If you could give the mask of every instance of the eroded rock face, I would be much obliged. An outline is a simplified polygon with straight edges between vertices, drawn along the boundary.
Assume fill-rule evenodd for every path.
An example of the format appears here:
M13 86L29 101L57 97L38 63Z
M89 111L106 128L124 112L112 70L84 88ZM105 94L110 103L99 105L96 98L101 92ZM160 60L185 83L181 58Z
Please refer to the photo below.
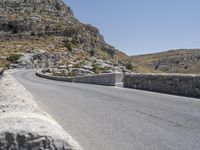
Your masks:
M66 27L69 22L74 23L75 19L71 10L68 6L65 5L63 1L59 0L2 0L0 3L0 30L7 32L12 32L10 33L16 34L22 32L26 32L30 31L32 35L35 34L41 34L49 31L50 32L51 32L62 29L60 27L53 26L56 24L61 25L62 23Z
M46 35L63 35L69 37L73 37L76 42L89 42L93 41L90 38L94 37L101 42L104 42L103 37L99 33L98 29L90 25L86 25L81 23L75 18L71 9L61 0L2 0L0 3L0 35L4 35L4 36L12 34L16 34L21 35L19 38L23 36L33 36L37 35L41 36ZM85 35L90 34L87 36ZM12 36L15 37L17 36Z

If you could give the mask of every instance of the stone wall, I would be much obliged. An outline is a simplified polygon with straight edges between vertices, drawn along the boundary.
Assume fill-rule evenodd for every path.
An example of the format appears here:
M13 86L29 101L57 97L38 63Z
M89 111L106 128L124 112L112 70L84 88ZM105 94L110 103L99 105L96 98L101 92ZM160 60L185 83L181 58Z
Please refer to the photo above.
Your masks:
M103 85L112 86L119 85L121 83L122 85L122 81L123 75L119 73L105 73L107 74L91 75L85 76L75 77L73 81L77 83L85 83L92 84Z
M63 77L53 76L41 73L42 72L36 72L36 76L43 78L44 78L57 81L70 82L72 82L74 78L70 77Z
M70 82L82 83L93 84L101 85L114 86L119 86L123 84L122 81L123 75L120 73L110 73L95 75L80 76L72 78L68 77L63 77L53 76L45 74L38 72L37 71L36 75L43 78L59 81Z
M124 76L124 87L129 88L139 89L144 90L153 91L163 93L178 95L193 97L200 97L200 75L193 75L175 74L128 74Z

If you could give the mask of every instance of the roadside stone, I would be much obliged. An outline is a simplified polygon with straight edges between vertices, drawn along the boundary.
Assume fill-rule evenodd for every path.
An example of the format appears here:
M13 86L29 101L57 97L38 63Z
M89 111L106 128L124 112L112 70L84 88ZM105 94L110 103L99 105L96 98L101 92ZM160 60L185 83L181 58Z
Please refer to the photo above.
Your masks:
M44 150L82 150L82 148L55 122L51 116L39 109L37 105L34 100L33 96L20 84L8 73L6 71L4 75L0 80L0 149L4 150L10 150L8 149L17 150L23 150L28 149L32 150L37 149Z

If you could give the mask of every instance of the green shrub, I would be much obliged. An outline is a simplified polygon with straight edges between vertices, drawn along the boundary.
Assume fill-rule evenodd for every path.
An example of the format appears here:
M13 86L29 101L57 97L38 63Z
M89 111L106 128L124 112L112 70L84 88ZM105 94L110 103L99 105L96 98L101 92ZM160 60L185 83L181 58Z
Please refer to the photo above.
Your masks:
M132 71L133 70L133 66L131 62L128 62L125 66L127 70L131 70Z
M94 50L90 50L89 52L91 56L94 56L95 55L95 51Z
M92 65L93 69L92 70L95 74L99 74L100 72L100 67L96 64L94 64Z
M18 61L22 55L18 54L11 54L11 55L7 57L7 61L8 61L12 63L17 63L17 59Z
M112 68L108 67L101 67L97 64L93 64L92 67L93 67L92 71L96 74L105 73Z
M70 40L66 40L62 42L64 42L64 46L70 51L72 51L74 47L75 48L78 44L78 43L79 42L74 39Z
M74 38L71 42L74 46L77 46L78 42L78 40L77 42Z
M69 51L72 51L73 49L73 44L71 42L67 42L66 41L65 46Z

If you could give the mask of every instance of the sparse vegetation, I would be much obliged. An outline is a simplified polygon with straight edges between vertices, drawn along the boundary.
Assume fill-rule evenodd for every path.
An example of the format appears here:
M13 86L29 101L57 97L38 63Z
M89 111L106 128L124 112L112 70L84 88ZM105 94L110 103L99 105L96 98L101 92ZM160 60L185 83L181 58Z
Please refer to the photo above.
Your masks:
M109 67L101 67L97 64L94 64L92 65L93 67L92 71L96 74L104 73L108 73L106 72L111 68Z
M67 76L70 77L74 77L75 75L75 73L73 72L68 72Z
M0 60L0 68L8 69L10 64L8 61L4 60Z
M126 63L125 67L127 68L125 69L132 71L133 70L133 66L131 62L127 62L129 63Z
M95 51L94 50L90 50L90 52L89 50L90 56L94 56L95 55Z
M79 45L78 44L78 42L74 39L72 39L71 43L75 46Z
M168 73L173 73L198 74L200 73L200 66L199 68L200 63L199 59L200 53L200 49L180 49L178 50L171 50L169 51L152 54L140 55L131 57L131 61L134 65L134 71L138 72L149 73L149 72L156 73L163 73L161 72Z
M96 64L94 64L92 65L93 69L92 70L95 74L99 74L100 72L100 67Z
M12 63L17 63L17 59L18 61L22 55L20 54L12 54L7 57L7 61L11 62Z
M68 41L66 42L65 43L65 47L71 52L73 50L74 44L73 46L72 42Z

